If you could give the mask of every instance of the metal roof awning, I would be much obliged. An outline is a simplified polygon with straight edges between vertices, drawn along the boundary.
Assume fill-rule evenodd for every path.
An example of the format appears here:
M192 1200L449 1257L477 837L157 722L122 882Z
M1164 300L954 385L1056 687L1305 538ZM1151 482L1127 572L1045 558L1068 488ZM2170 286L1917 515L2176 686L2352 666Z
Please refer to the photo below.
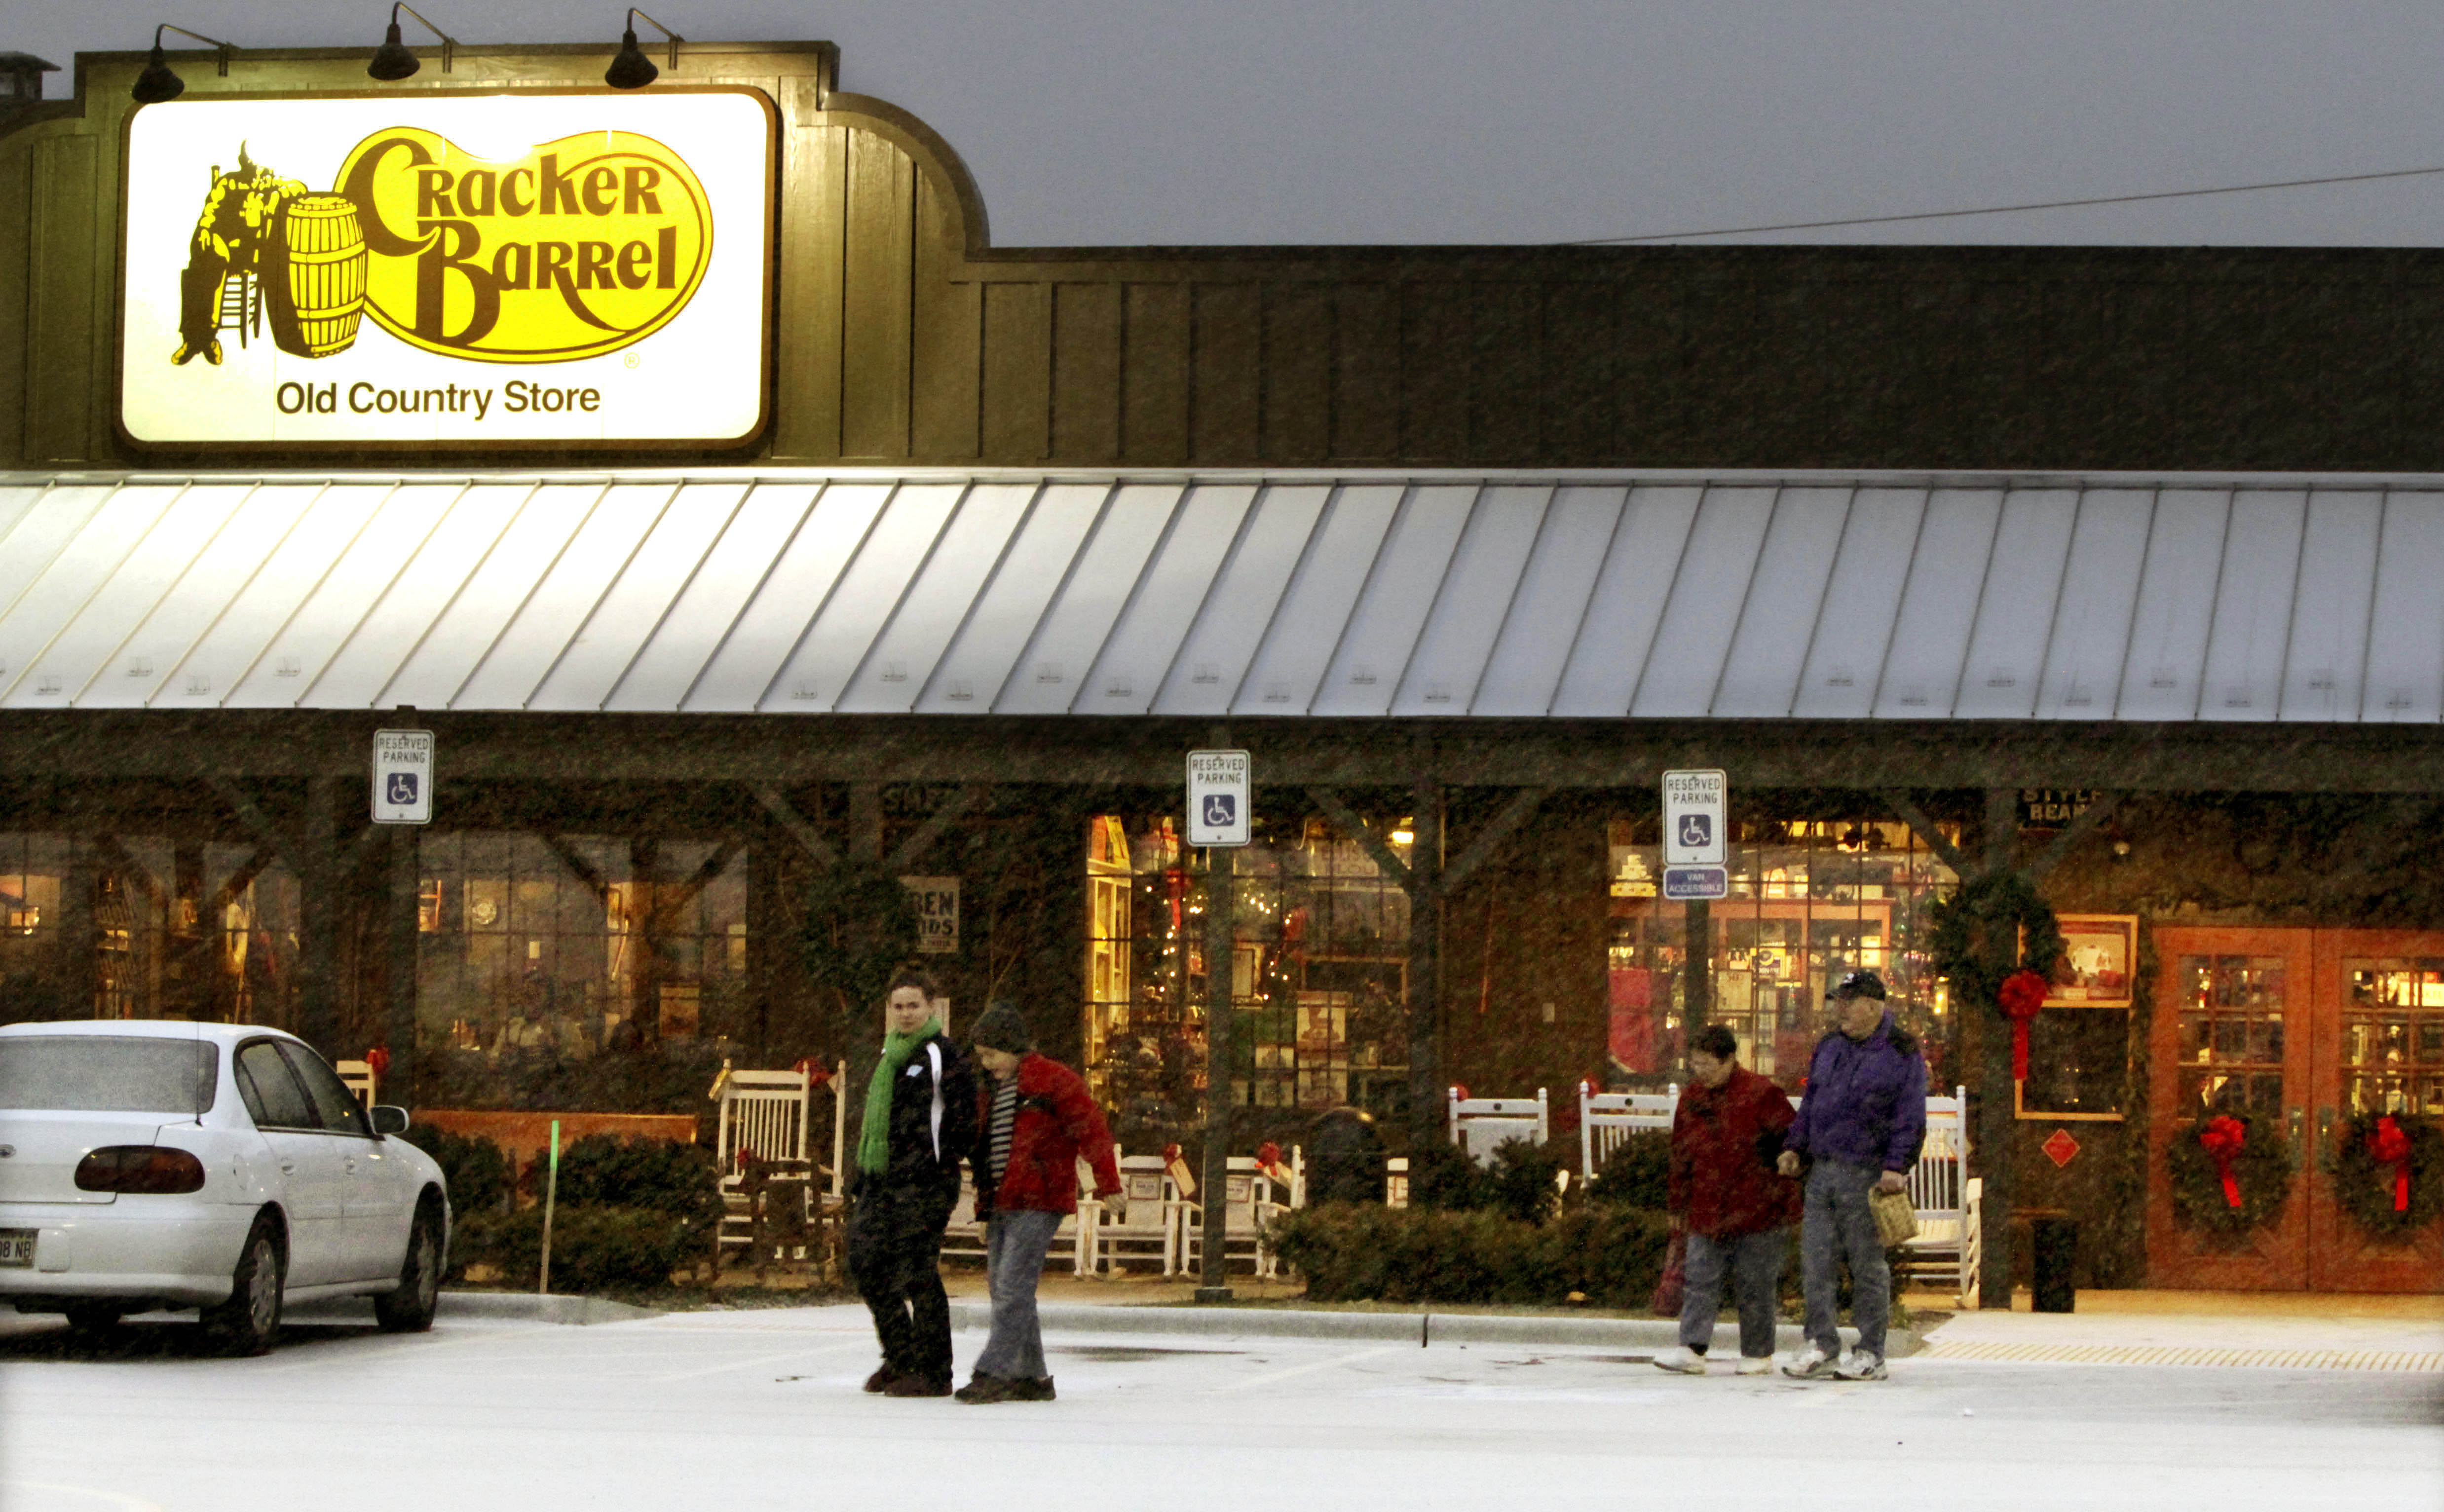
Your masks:
M685 473L0 476L0 707L1073 715L2435 722L2444 717L2444 479L1373 473L1051 474L742 470Z

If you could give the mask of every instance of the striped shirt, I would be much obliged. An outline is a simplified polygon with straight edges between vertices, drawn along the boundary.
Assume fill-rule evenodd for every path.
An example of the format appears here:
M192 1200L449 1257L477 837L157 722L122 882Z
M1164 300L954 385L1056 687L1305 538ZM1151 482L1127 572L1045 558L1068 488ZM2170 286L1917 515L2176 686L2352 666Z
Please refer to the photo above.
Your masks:
M988 1125L990 1177L998 1186L1006 1171L1011 1145L1018 1097L1017 1078L1014 1074L997 1082L991 1105Z

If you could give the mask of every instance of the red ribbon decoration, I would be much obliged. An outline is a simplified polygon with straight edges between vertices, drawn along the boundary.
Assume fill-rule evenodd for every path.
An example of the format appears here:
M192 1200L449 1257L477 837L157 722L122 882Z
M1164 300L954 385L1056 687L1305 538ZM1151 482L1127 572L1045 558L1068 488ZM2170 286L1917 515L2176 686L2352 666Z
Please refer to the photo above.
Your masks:
M2049 986L2045 977L2032 969L2022 968L2004 980L1998 991L1999 1005L2013 1023L2013 1079L2018 1081L2026 1081L2028 1070L2028 1024L2042 1010Z
M368 1067L378 1079L385 1077L391 1060L391 1055L384 1046L376 1046L366 1052L364 1058Z
M2394 1211L2406 1212L2409 1206L2411 1140L2393 1116L2381 1116L2368 1142L2369 1153L2379 1164L2391 1164L2394 1169Z
M2241 1208L2241 1196L2231 1170L2231 1163L2241 1150L2245 1141L2246 1126L2231 1116L2218 1116L2207 1122L2199 1134L2199 1142L2216 1164L2224 1194L2229 1207L2235 1208Z

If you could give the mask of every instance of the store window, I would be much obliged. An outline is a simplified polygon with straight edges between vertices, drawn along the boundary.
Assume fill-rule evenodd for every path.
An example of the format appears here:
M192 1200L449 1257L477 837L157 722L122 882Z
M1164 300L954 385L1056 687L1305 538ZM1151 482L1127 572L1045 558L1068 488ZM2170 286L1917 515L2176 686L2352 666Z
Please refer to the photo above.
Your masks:
M2342 962L2343 1001L2340 1057L2342 1104L2348 1116L2416 1113L2430 1117L2444 1116L2444 958L2347 958Z
M1249 848L1213 852L1228 868L1232 946L1227 964L1235 1020L1229 1097L1235 1107L1259 1111L1258 1122L1304 1123L1323 1109L1349 1103L1394 1121L1405 1116L1407 897L1358 843L1342 838L1327 821L1311 819L1262 830ZM1122 1143L1138 1147L1176 1136L1201 1122L1206 1086L1204 880L1169 816L1137 821L1114 814L1090 821L1086 862L1089 900L1084 1041L1089 1082L1121 1125ZM1406 823L1387 824L1396 852L1413 843Z
M1875 969L1886 982L1896 1021L1925 1042L1934 1084L1949 1083L1948 990L1925 952L1930 906L1958 881L1904 824L1880 821L1735 821L1729 860L1729 896L1711 905L1712 992L1706 1017L1732 1027L1749 1066L1795 1091L1814 1044L1828 1023L1822 1003L1827 985L1852 969ZM1657 821L1615 820L1609 826L1608 1069L1615 1087L1627 1089L1679 1081L1687 1020L1684 908L1659 897L1662 862Z

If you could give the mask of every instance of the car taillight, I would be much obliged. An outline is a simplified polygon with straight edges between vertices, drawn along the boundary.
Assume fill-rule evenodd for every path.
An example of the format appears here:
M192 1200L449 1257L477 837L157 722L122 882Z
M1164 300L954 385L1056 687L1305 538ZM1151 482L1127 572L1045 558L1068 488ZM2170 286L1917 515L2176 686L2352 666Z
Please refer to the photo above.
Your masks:
M200 1190L207 1177L201 1160L185 1150L154 1146L116 1146L94 1149L80 1161L74 1175L74 1185L82 1190L135 1194L176 1194Z

